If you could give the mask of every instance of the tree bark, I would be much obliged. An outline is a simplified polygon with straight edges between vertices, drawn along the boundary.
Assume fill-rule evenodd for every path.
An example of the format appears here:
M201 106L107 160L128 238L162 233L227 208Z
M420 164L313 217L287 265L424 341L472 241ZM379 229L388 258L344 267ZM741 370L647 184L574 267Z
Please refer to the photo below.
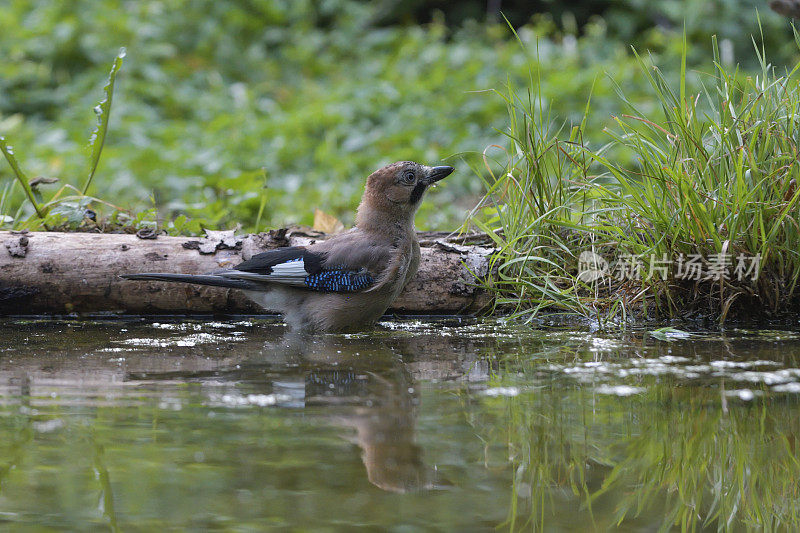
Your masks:
M0 314L129 313L134 314L264 313L238 290L176 283L129 281L118 278L121 274L141 272L170 272L196 274L233 266L259 252L275 247L304 245L328 237L322 233L295 228L237 237L231 232L209 232L205 239L161 236L142 238L129 234L66 233L50 232L0 232ZM390 309L395 312L425 314L473 312L490 303L489 294L476 287L476 277L490 274L491 239L485 235L475 234L453 238L441 233L419 233L422 255L419 271Z

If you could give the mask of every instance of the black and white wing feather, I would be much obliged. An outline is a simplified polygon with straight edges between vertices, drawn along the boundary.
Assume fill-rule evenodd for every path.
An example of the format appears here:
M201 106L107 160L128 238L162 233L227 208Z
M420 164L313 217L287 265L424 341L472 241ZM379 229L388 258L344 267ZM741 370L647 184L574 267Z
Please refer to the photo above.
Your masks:
M365 268L355 268L342 265L326 265L326 253L312 251L303 247L287 247L268 251L256 255L232 269L223 270L204 275L196 275L169 273L142 273L121 275L125 279L179 282L217 286L264 292L272 284L284 285L322 292L357 292L370 288L375 282L373 275Z
M220 272L219 275L227 279L244 280L254 282L283 284L323 292L356 292L369 288L374 282L374 277L365 269L355 269L341 265L326 265L326 257L324 253L314 252L302 247L288 247L261 253L238 265L234 269Z

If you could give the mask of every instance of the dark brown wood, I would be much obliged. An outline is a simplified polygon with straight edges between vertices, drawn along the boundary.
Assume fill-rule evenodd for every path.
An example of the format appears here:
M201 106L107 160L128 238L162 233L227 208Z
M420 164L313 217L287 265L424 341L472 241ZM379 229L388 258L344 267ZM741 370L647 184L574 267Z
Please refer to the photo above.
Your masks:
M128 281L119 278L120 274L140 272L173 272L195 274L232 266L266 249L282 246L307 244L327 237L322 233L296 228L238 237L231 232L212 232L204 239L161 236L145 239L130 234L108 234L41 232L21 233L0 231L0 314L48 314L109 312L138 314L163 313L191 314L218 313L259 313L264 311L235 290L186 284ZM492 250L489 237L478 235L452 237L439 233L420 233L422 256L419 272L392 307L392 311L406 313L447 313L472 312L489 304L489 296L475 286L476 281L472 273L482 276L487 274Z

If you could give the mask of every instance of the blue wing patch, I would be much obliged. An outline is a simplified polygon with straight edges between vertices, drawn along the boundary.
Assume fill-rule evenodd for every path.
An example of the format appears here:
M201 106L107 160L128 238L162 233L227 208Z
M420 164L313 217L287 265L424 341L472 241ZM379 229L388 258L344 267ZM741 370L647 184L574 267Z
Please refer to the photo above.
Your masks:
M324 268L325 254L311 252L302 247L286 247L263 252L240 264L231 270L225 270L221 275L227 278L265 283L275 283L301 287L320 292L356 292L367 288L375 282L373 276L364 269L359 270L341 265Z
M349 270L341 268L336 269L324 269L316 273L306 276L305 281L306 285L309 289L324 292L354 292L362 290L371 285L374 281L373 277L367 272Z

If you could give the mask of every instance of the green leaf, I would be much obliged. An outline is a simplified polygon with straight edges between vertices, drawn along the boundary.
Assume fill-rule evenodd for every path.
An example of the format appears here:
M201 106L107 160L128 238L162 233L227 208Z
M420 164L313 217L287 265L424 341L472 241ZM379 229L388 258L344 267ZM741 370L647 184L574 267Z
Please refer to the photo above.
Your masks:
M126 48L121 48L112 66L107 84L104 87L104 98L94 109L97 116L97 124L89 140L89 145L92 150L90 161L90 168L88 177L82 189L82 193L86 194L94 177L104 145L107 133L114 88L116 76L122 65L123 59L126 55Z
M656 329L649 332L650 336L659 340L671 342L671 341L688 339L694 336L692 334L682 330L671 327L665 327Z
M32 191L27 178L21 169L14 155L13 147L7 143L6 138L0 135L0 150L3 154L11 168L15 176L21 185L26 195L34 208L38 217L42 220L46 215L46 211L40 207Z

